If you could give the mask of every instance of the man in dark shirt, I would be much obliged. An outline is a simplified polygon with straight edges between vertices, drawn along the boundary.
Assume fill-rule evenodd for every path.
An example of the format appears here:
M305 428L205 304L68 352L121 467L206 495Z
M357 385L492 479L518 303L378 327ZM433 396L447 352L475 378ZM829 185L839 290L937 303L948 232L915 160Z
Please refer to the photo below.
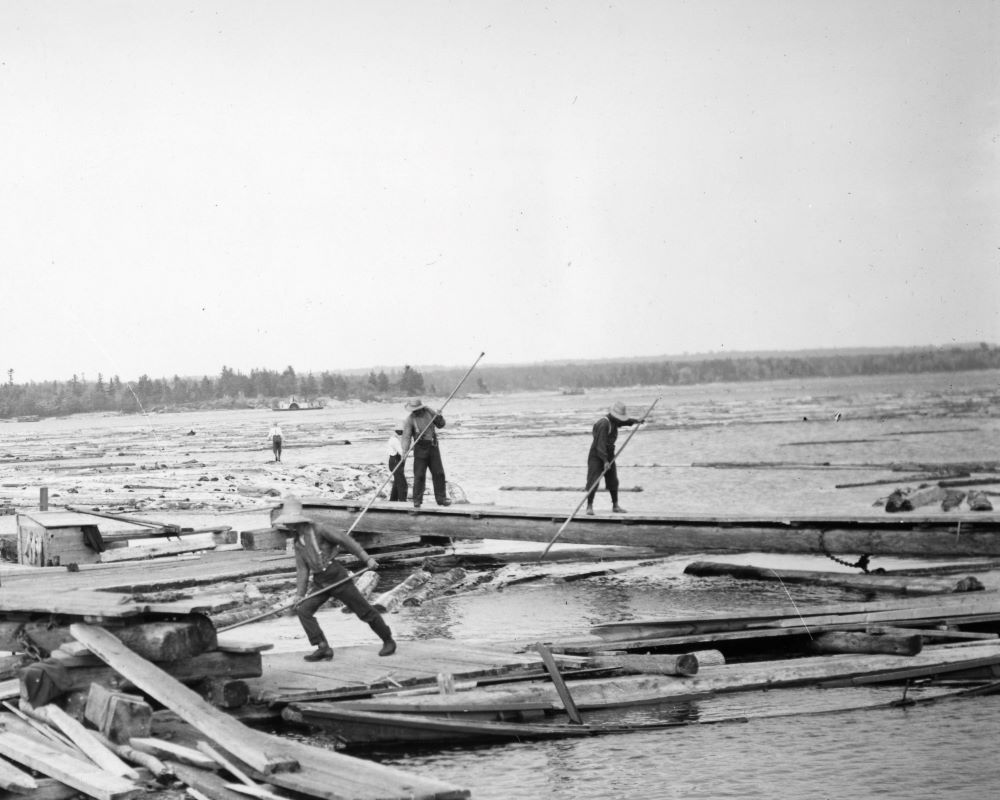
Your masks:
M612 499L612 512L625 513L625 509L618 504L618 492L619 484L614 450L619 427L637 424L640 420L628 416L626 406L619 400L609 409L609 413L598 420L593 427L593 441L588 456L587 486L589 490L587 501L586 514L594 515L593 505L599 479L603 470L605 485Z
M367 554L355 540L331 526L314 522L304 515L301 502L296 496L289 496L284 499L281 513L272 522L273 526L293 535L296 566L296 594L300 601L293 609L297 615L310 643L316 650L303 658L308 662L333 659L333 651L315 617L316 611L333 596L340 600L376 633L383 643L379 656L392 656L397 647L388 625L351 580L345 581L335 588L304 600L311 575L313 592L348 578L349 573L335 558L343 550L348 551L369 569L378 569L378 562Z
M445 427L444 417L425 405L418 399L409 399L405 405L408 415L404 421L401 439L401 450L405 454L413 441L413 506L420 509L423 498L427 470L430 469L435 499L439 506L451 506L451 500L447 497L445 473L439 449L436 429Z

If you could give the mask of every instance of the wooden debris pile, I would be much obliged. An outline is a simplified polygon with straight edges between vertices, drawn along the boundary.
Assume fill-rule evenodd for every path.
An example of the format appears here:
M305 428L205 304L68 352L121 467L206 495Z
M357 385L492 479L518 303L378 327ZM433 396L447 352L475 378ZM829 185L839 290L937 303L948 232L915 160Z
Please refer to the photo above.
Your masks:
M0 598L4 616L0 648L30 653L39 659L20 668L18 677L0 685L0 697L7 712L0 712L0 791L45 792L46 798L68 798L80 792L100 800L128 800L150 790L179 786L195 797L255 797L380 798L465 798L468 791L247 728L229 713L247 702L248 692L243 678L261 676L261 652L271 645L237 644L219 646L214 625L201 614L171 614L87 593L79 599L82 613L41 616L5 590ZM107 627L84 623L83 619L102 619Z

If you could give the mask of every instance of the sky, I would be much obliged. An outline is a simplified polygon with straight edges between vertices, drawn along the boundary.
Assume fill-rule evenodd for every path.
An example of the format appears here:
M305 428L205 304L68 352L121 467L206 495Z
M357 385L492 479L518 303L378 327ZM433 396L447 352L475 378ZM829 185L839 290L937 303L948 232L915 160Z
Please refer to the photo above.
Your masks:
M312 371L470 364L484 350L483 366L549 360L846 347L944 346L957 342L1000 342L1000 4L989 0L712 0L395 2L0 0L0 370L16 380L219 374L220 368Z

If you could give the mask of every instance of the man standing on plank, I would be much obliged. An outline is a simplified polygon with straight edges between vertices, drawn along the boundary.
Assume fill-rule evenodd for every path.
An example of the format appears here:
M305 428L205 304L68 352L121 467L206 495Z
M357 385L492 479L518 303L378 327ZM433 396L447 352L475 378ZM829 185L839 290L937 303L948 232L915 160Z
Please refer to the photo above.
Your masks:
M587 500L586 515L594 515L593 504L597 490L597 483L603 470L605 485L612 499L612 511L618 513L627 513L618 503L618 494L619 484L616 465L613 460L615 456L615 445L620 427L637 424L640 420L628 416L627 409L624 403L618 401L613 404L608 414L600 418L592 427L593 440L588 456L587 486L589 490Z
M342 550L347 550L370 569L378 569L378 562L367 554L352 538L326 524L313 522L303 514L301 501L295 495L284 498L281 514L272 522L274 526L294 536L294 549L296 565L296 592L299 599L306 597L310 574L313 580L313 592L348 578L349 573L336 559ZM329 591L301 601L294 609L310 643L317 650L303 657L307 661L331 660L334 654L315 617L316 612L332 595L340 600L376 633L383 643L379 656L393 655L397 646L389 627L351 580L347 580Z
M427 470L430 469L435 499L439 506L451 506L451 500L447 498L445 473L439 449L436 428L442 428L446 425L443 416L423 404L421 400L413 398L407 401L405 405L408 415L404 421L401 442L402 452L406 454L413 440L413 508L420 508L423 500Z

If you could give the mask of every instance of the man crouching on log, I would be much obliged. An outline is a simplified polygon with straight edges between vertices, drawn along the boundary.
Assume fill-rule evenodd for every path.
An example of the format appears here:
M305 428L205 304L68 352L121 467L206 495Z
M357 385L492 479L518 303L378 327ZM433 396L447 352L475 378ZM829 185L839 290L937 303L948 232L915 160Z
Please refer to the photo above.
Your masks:
M294 549L296 565L296 593L300 601L294 608L310 644L317 649L303 658L307 661L332 660L333 652L315 617L316 612L332 595L341 601L374 631L384 643L378 655L389 656L395 652L397 646L386 622L364 597L349 577L349 572L335 559L343 549L354 555L370 569L378 569L378 562L372 558L350 537L322 523L314 523L303 514L301 501L292 495L284 499L281 513L273 522L273 526L294 535ZM310 574L313 578L313 592L321 591L325 586L333 586L329 591L306 598Z

